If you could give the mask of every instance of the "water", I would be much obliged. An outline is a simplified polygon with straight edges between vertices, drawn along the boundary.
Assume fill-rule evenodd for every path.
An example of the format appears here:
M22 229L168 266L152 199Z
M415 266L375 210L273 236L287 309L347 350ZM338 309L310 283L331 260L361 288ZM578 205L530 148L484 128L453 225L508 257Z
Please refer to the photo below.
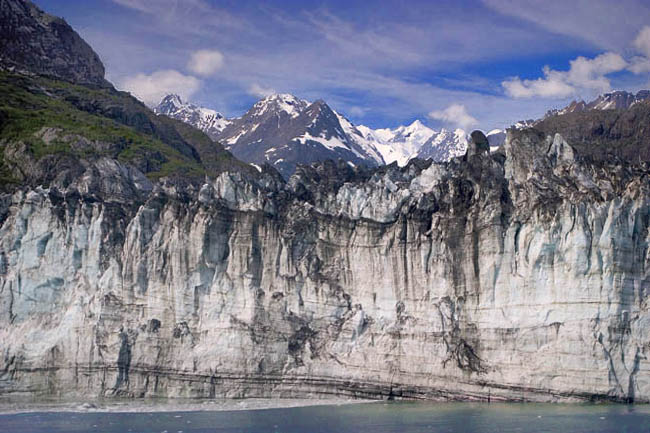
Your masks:
M102 412L81 413L41 412L0 415L0 432L160 432L175 433L179 432L298 433L401 433L442 432L446 433L529 432L566 432L615 433L650 432L650 406L515 404L426 403L396 402L256 410L128 413Z

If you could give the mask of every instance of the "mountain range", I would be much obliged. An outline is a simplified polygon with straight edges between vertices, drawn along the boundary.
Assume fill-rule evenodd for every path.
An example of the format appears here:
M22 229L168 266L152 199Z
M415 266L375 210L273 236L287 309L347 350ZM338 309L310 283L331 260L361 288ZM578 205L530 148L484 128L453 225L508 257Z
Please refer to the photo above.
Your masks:
M468 133L460 128L453 131L445 129L435 130L416 120L409 125L392 128L373 129L363 125L356 126L343 115L329 107L325 101L319 99L313 103L289 94L273 94L258 101L241 117L227 119L216 111L183 101L178 95L171 94L164 97L154 111L190 124L203 131L230 151L238 158L260 167L264 164L270 164L286 177L293 173L297 165L332 159L342 159L352 165L376 166L394 163L402 167L412 158L431 159L438 162L445 161L465 153L468 141ZM505 131L495 130L488 133L488 138L496 147L504 141Z
M436 162L442 162L464 154L467 148L468 132L461 129L449 130L443 128L435 130L416 120L409 125L392 128L373 129L364 125L354 125L343 115L332 109L322 99L312 103L289 94L275 94L263 98L241 117L228 119L214 110L183 101L178 95L171 94L164 97L154 111L185 122L207 133L212 139L221 143L239 159L260 166L267 163L273 166L286 177L293 173L297 164L305 164L330 159L342 159L354 165L362 164L373 166L395 163L402 167L413 158L430 159ZM625 111L642 101L650 99L650 91L644 90L635 93L616 91L604 94L589 102L575 100L562 109L549 110L543 118L518 122L513 127L518 129L533 127L555 117L592 111ZM491 148L495 149L505 142L505 130L495 129L486 134Z
M355 125L343 115L329 107L325 101L319 100L313 103L289 94L273 94L258 101L243 116L229 119L214 110L183 101L178 95L171 94L164 97L154 111L187 123L203 131L230 151L239 159L259 167L265 164L271 165L286 178L292 174L298 164L307 164L328 159L342 159L353 165L363 164L371 167L394 163L402 167L414 158L430 159L436 162L442 162L464 154L467 148L468 132L461 129L449 130L443 128L435 130L416 120L409 125L392 128L373 129L364 125ZM549 110L542 119L519 122L512 127L519 128L531 127L558 116L593 111L625 111L640 102L650 98L650 91L644 90L635 94L623 91L617 91L604 94L590 102L574 101L562 109ZM505 130L495 129L486 134L491 148L495 149L505 142Z
M620 160L637 162L650 160L650 128L646 127L650 124L650 91L644 90L635 93L620 91L605 93L587 104L583 101L573 102L561 110L551 110L542 118L527 125L545 134L559 133L573 145L583 156L604 161Z
M555 116L573 113L597 110L615 110L619 111L626 110L638 103L645 100L650 99L650 90L640 90L636 94L625 91L615 91L601 95L589 102L575 100L565 107L561 109L557 109L549 110L544 117L544 119Z

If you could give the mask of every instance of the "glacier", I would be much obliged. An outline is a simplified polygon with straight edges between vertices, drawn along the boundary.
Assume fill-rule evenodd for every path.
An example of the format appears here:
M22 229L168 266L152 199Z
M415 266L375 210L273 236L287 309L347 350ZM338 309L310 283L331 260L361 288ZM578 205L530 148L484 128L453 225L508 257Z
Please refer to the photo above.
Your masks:
M287 182L272 176L227 172L196 185L165 179L152 183L135 168L107 158L97 160L73 184L19 190L0 196L0 396L252 397L317 398L331 396L378 399L438 399L536 401L650 401L650 330L649 289L650 192L647 167L586 160L559 135L546 137L534 130L512 130L501 148L491 153L482 134L474 134L466 154L441 164L414 160L404 167L386 166L372 169L328 161L299 168Z

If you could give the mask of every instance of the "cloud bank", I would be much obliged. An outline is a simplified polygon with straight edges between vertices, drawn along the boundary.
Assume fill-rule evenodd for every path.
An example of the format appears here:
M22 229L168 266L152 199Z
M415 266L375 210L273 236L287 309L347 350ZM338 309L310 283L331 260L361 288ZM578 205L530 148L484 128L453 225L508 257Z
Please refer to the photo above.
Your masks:
M154 106L158 104L163 97L171 93L177 94L184 100L190 99L198 91L201 86L201 81L193 76L185 75L175 70L161 70L148 75L141 73L131 77L128 77L117 86L129 92L149 106Z
M650 26L644 26L635 39L634 44L635 49L642 55L636 56L632 59L630 69L633 73L638 74L650 72Z
M263 98L276 93L276 92L273 88L260 86L259 84L255 83L248 87L248 94L259 98Z
M223 55L218 50L199 50L192 53L187 66L189 70L198 75L206 77L214 74L223 67L224 61Z
M114 24L108 29L64 3L51 2L92 42L105 62L109 78L120 84L155 71L173 70L200 81L194 101L234 117L244 113L256 99L278 90L311 100L322 98L355 122L375 127L394 127L456 104L464 106L484 129L503 127L522 119L539 117L553 104L564 105L563 98L584 97L614 88L637 91L648 82L650 66L646 33L639 31L650 24L650 5L644 0L620 0L620 7L607 0L547 0L492 0L445 2L405 2L388 0L370 8L360 0L343 3L324 0L318 6L278 2L258 4L201 0L115 0L111 7L97 0L91 0ZM218 55L190 56L199 47ZM185 82L186 94L197 86Z
M478 120L468 113L464 105L460 104L453 104L442 110L432 111L427 115L432 119L441 121L445 123L451 124L465 130L468 130L478 124Z
M611 91L611 84L606 75L623 70L629 65L618 53L608 52L591 59L582 56L570 61L570 69L566 71L551 70L547 65L543 69L544 77L534 80L521 80L518 76L502 82L506 94L514 98L530 98L539 96L545 98L565 98L585 91L599 93Z

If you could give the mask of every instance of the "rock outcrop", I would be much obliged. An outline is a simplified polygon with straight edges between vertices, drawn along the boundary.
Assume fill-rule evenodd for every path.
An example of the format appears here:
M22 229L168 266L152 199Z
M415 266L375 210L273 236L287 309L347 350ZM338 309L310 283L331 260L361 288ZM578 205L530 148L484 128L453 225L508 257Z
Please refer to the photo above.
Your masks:
M471 139L468 145L467 151L465 157L467 159L477 156L485 155L490 153L490 146L487 138L480 130L476 130L471 133L470 137Z
M95 85L105 87L111 86L104 78L104 66L95 52L63 19L44 13L28 0L0 0L0 68L47 76L75 83Z
M534 127L548 135L559 133L584 155L597 160L607 160L618 159L631 163L650 162L650 128L646 125L650 124L650 98L638 99L628 107L624 106L619 109L592 109L549 116L534 123ZM638 94L648 96L649 92L645 91Z
M20 190L2 197L0 239L0 394L228 397L345 395L373 398L650 401L649 269L650 197L647 167L585 162L561 136L547 137L535 130L512 131L501 150L437 165L413 160L407 167L357 168L331 162L300 168L287 183L265 172L257 178L228 171L197 186L161 180L151 183L121 163L101 159L70 184ZM474 146L482 147L482 136L475 136Z

